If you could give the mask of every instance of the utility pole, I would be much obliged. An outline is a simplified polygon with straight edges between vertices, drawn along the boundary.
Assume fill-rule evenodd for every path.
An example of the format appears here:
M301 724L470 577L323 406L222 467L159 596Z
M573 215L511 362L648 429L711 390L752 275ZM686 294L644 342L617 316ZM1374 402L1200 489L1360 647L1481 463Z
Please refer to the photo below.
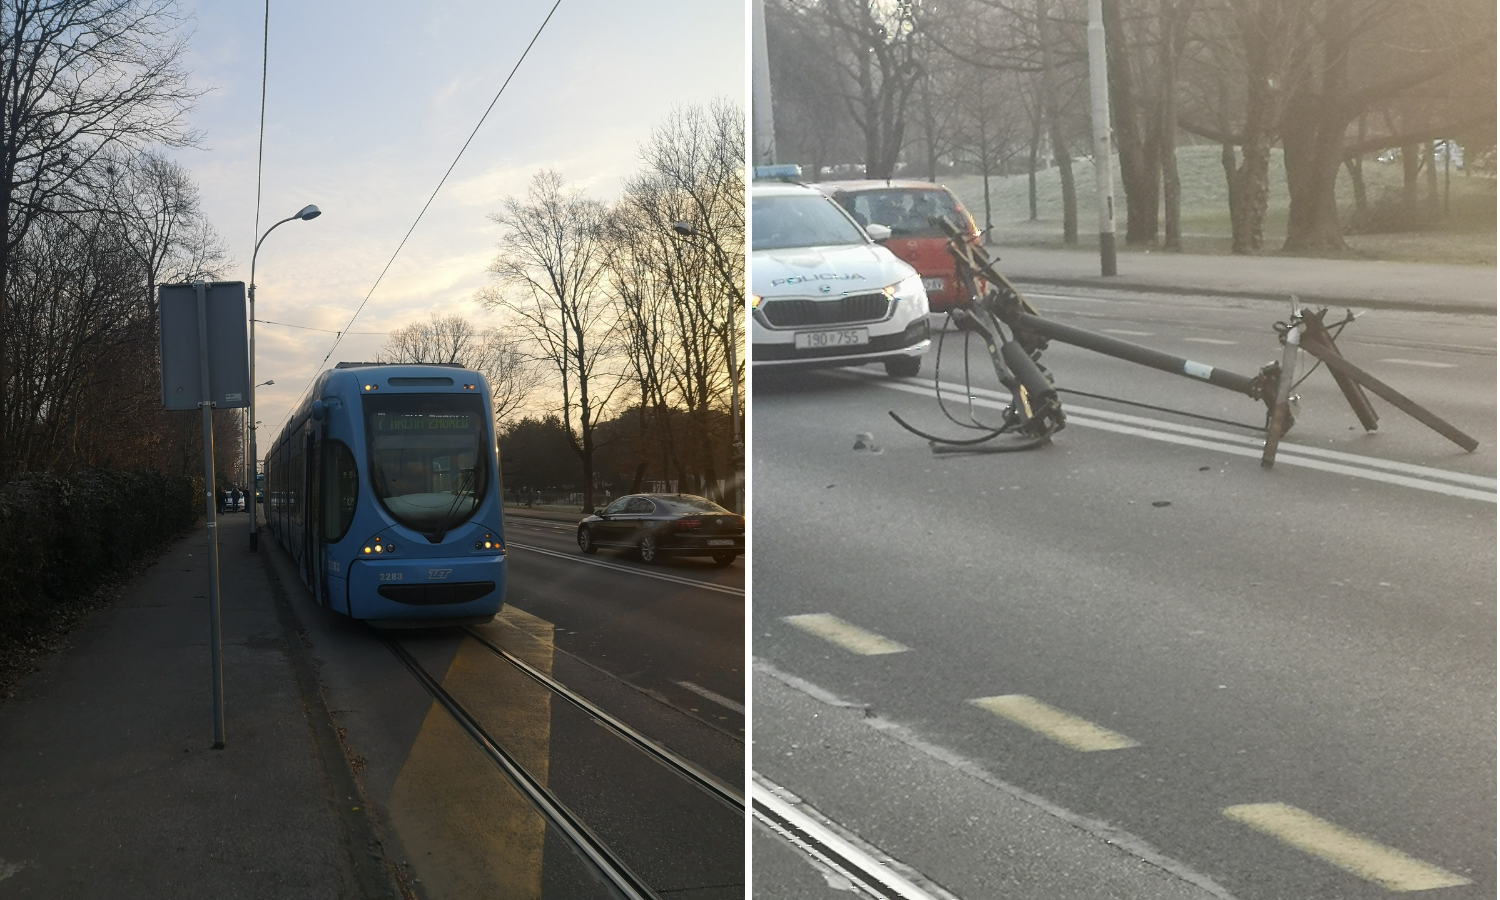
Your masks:
M1089 0L1088 11L1087 40L1092 108L1092 129L1099 221L1099 242L1101 258L1101 274L1106 277L1117 274L1111 157L1111 143L1105 34L1102 19L1102 0Z
M776 159L773 108L767 46L764 0L752 0L752 166L775 165Z

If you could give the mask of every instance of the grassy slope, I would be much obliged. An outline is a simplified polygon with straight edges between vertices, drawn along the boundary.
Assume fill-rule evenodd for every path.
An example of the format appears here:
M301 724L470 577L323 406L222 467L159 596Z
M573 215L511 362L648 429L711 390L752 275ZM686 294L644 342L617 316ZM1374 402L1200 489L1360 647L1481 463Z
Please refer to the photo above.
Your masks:
M1346 236L1353 256L1362 258L1488 265L1496 265L1496 179L1453 170L1450 179L1450 219L1437 228L1422 231ZM1226 184L1217 146L1179 147L1178 155L1182 202L1183 249L1191 253L1228 254L1230 245ZM1061 247L1061 192L1056 168L1037 173L1040 222L1028 222L1027 178L1024 174L990 178L990 186L995 243ZM1287 206L1284 169L1276 152L1270 170L1270 201L1264 227L1267 253L1278 253L1285 238ZM1097 215L1093 164L1088 159L1074 161L1074 174L1078 189L1080 245L1096 247ZM1368 199L1373 206L1384 196L1397 197L1403 185L1400 162L1384 164L1366 159L1364 170ZM984 210L982 178L964 175L947 180L983 229ZM1352 187L1346 170L1341 169L1337 186L1340 208L1347 213L1353 209ZM1124 200L1115 164L1116 229L1124 251ZM1419 194L1425 204L1426 184L1424 172ZM1439 168L1439 191L1441 197L1443 174Z

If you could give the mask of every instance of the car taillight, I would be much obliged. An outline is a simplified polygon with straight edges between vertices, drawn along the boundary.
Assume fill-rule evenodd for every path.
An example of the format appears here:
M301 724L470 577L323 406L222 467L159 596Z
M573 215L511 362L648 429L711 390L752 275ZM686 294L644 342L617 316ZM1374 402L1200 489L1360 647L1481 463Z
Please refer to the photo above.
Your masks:
M678 520L675 524L675 527L680 530L690 530L698 528L702 525L702 520L698 518L686 518Z

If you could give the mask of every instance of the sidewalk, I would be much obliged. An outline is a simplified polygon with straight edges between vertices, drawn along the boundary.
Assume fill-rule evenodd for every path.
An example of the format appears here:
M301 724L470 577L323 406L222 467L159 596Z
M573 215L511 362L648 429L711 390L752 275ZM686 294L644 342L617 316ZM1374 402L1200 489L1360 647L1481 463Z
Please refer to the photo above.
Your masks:
M1117 256L1117 275L1103 278L1098 248L1063 250L997 245L988 249L998 257L998 270L1021 285L1081 286L1121 290L1218 295L1286 302L1290 295L1296 294L1304 304L1496 315L1497 269L1493 267L1269 256L1257 257L1210 256L1122 250Z
M259 559L247 550L248 516L234 513L221 518L219 543L226 747L213 750L206 535L201 525L128 586L119 602L98 612L70 636L71 648L47 660L0 710L0 897L164 898L169 897L254 898L396 896L365 848L367 836L334 795L334 786L351 783L330 770L326 740L321 746L313 728L329 729L326 710L304 676L278 613L277 603Z

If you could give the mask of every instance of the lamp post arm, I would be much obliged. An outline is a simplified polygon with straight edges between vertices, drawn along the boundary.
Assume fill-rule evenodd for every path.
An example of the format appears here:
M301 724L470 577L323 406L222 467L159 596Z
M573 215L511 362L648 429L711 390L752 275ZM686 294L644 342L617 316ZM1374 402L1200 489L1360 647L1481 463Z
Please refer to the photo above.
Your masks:
M278 226L292 220L300 217L295 215L279 221L270 226L262 235L256 243L252 255L252 262L250 283L253 287L254 281L255 262L259 248L268 235Z

